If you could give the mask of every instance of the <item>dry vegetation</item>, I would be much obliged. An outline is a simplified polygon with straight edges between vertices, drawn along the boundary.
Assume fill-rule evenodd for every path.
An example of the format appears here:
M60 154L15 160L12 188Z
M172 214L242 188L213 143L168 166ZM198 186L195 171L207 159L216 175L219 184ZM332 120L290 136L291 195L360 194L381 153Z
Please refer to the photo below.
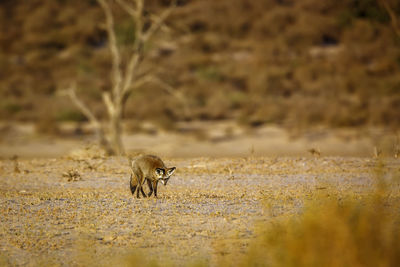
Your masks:
M179 99L172 97L156 85L147 85L131 95L124 113L125 119L152 120L170 129L175 121L199 119L233 119L250 126L271 122L296 127L319 124L343 126L380 125L394 127L399 126L400 87L399 40L390 17L385 8L375 0L306 1L244 0L182 0L162 31L145 49L150 52L141 69L144 73L151 72L173 86L179 94L184 95L190 107L190 112L184 112L185 108ZM0 64L2 71L0 75L0 116L5 119L39 120L39 130L46 131L46 124L54 131L51 123L74 120L81 121L84 117L66 100L56 95L57 89L75 80L81 89L78 93L90 104L96 116L104 116L105 111L101 104L101 91L111 88L108 79L111 68L107 36L102 11L96 1L8 0L0 3ZM117 42L127 51L135 37L130 35L131 19L115 4ZM169 0L147 0L145 9L157 13L169 6ZM400 13L400 3L394 0L385 0L390 6L395 17Z
M346 158L311 157L307 158L268 158L258 157L213 159L209 158L183 159L166 159L166 163L177 165L177 172L166 187L159 187L159 199L133 199L130 193L128 184L129 166L125 158L113 157L96 157L74 155L66 158L21 160L17 158L0 160L0 207L1 211L0 250L1 265L14 265L35 266L40 265L97 266L102 265L163 266L167 265L222 266L242 265L273 266L397 266L400 262L399 225L398 206L400 195L399 186L400 168L399 161L394 159Z

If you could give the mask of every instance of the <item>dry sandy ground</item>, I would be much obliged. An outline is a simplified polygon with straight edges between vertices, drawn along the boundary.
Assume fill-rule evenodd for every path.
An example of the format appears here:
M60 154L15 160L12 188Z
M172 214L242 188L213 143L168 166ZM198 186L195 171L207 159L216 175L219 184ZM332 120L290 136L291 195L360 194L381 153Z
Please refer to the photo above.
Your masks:
M200 260L208 265L218 265L218 255L242 255L256 234L255 224L299 213L305 202L317 194L327 198L351 194L356 198L371 191L375 182L376 165L382 160L368 158L336 157L259 157L255 156L227 158L166 158L165 163L178 169L166 187L160 185L158 198L134 199L130 193L128 185L129 170L127 158L118 157L95 157L88 155L41 159L10 160L4 158L0 163L0 262L13 265L32 266L57 264L63 266L107 265L110 261L115 264L128 255L145 255L162 263L184 264ZM385 170L400 171L398 159L385 159ZM142 261L137 258L129 258L139 265Z
M369 157L373 156L375 147L388 156L393 156L394 149L400 150L399 133L382 129L334 129L316 128L311 130L298 132L289 132L278 126L267 126L251 129L242 128L230 121L225 122L195 122L178 124L176 131L172 132L165 132L152 125L144 125L142 133L123 135L123 141L128 152L132 153L143 152L151 152L162 156L175 157L202 157L206 156L219 157L242 157L251 155L256 156L307 156L311 148L320 151L323 156L336 156ZM18 124L0 123L0 157L7 158L17 155L24 158L55 157L63 156L77 148L93 144L94 140L92 135L75 136L72 134L77 125L65 124L61 127L64 137L39 136L35 132L34 124ZM86 125L82 126L83 131L91 131Z
M400 172L398 159L393 159L393 148L397 144L395 136L381 131L369 131L365 134L352 130L342 130L330 131L322 129L303 133L295 138L283 129L271 126L254 129L249 132L228 122L224 123L181 125L176 133L139 134L124 136L124 142L131 155L142 152L154 153L166 159L167 165L175 165L178 169L166 187L160 185L158 198L134 199L129 190L129 164L125 157L105 157L91 145L93 141L91 137L68 138L36 136L33 125L2 126L0 145L0 254L0 265L6 264L28 266L48 265L75 266L107 265L111 261L114 265L127 257L138 266L143 262L136 255L145 255L164 264L169 263L181 265L198 261L216 266L221 255L241 256L257 234L256 226L263 222L270 222L282 216L291 216L299 213L305 202L317 196L340 198L349 194L357 198L370 192L376 182L376 166L384 160L386 170ZM374 147L389 158L372 158ZM321 156L309 153L310 148L320 152Z

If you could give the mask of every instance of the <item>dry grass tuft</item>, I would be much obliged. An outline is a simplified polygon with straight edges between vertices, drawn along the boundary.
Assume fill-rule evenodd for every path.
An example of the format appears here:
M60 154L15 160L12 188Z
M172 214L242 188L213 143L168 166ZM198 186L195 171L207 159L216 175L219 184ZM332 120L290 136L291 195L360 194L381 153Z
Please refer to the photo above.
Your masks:
M399 194L398 187L399 177L398 173L392 174L388 180L384 164L380 162L375 169L378 181L374 192L357 200L351 196L335 199L327 198L322 195L318 195L307 204L302 214L296 216L284 217L262 225L258 238L252 244L247 254L243 259L240 265L247 266L400 266L400 235Z
M342 204L335 201L328 201L322 204L316 202L309 206L299 218L293 218L268 225L259 238L252 246L242 264L246 266L250 265L265 266L400 266L400 246L399 217L394 206L384 204L381 200L368 204L346 201Z
M73 182L82 180L80 173L76 170L70 170L62 174L62 176L68 179L66 180L69 182L73 181Z

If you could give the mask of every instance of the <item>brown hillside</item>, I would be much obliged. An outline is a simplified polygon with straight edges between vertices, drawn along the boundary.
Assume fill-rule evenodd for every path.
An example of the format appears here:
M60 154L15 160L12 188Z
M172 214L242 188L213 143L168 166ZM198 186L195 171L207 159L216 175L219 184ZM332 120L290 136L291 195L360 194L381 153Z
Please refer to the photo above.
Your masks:
M318 124L333 126L359 126L363 125L400 126L400 37L396 35L387 12L376 0L362 0L321 1L261 0L188 0L179 2L174 14L167 22L168 29L163 31L147 47L147 58L142 72L151 71L183 93L191 111L184 114L182 103L158 87L147 85L133 94L125 110L125 118L155 120L165 126L170 122L187 119L234 119L248 125L258 125L270 122L299 127ZM10 0L0 2L0 118L22 120L85 120L67 99L59 96L57 90L66 86L72 81L76 81L81 95L100 115L105 114L101 102L100 91L110 89L110 60L104 24L104 16L96 1ZM134 37L129 34L132 23L115 5L117 38L122 47L127 47ZM158 12L169 5L167 0L146 1L146 9ZM400 15L400 2L387 0L396 15Z

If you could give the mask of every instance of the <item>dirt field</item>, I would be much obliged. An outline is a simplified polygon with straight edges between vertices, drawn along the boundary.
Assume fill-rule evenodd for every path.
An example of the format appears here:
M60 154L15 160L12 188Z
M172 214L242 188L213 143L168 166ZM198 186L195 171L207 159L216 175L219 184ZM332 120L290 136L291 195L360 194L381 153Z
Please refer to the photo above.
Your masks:
M1 211L0 252L2 263L14 265L35 266L43 264L64 266L105 264L109 261L122 264L121 258L139 263L143 261L131 255L142 255L165 264L182 265L199 261L209 265L217 265L219 255L239 256L246 252L249 244L256 234L255 227L258 223L299 213L307 200L321 194L328 198L351 194L357 198L369 193L375 183L375 171L378 160L370 158L308 157L271 157L199 158L188 159L166 158L165 163L178 168L166 187L160 185L158 198L136 199L132 197L128 187L129 171L128 159L119 157L101 158L71 156L49 159L18 160L4 159L0 161L0 207ZM385 169L399 171L399 160L385 159Z
M147 132L127 133L122 138L128 153L150 152L162 156L184 158L188 158L208 156L215 157L245 157L250 155L259 156L309 156L309 149L316 149L324 156L335 156L368 157L374 156L374 147L378 148L386 156L393 156L396 149L399 150L399 133L385 129L374 128L356 129L331 129L323 127L299 131L290 131L275 125L271 125L249 129L238 126L235 122L229 121L219 122L191 122L178 125L176 131L170 132L162 131L153 125L143 126ZM9 158L15 155L26 158L60 157L70 153L74 150L90 145L95 142L93 134L81 135L73 135L77 128L77 124L64 124L60 126L61 136L49 136L38 134L35 130L35 125L27 123L23 124L19 123L10 124L0 122L0 157ZM89 132L88 125L82 125L83 130Z

